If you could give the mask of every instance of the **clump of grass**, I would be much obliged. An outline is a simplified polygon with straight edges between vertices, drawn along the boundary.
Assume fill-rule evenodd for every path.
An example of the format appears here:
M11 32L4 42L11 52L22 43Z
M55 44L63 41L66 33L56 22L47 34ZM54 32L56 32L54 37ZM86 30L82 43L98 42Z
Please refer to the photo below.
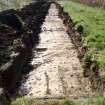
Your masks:
M83 26L83 30L84 28L82 35L82 43L83 43L88 46L88 50L84 57L85 60L90 59L90 60L94 59L99 65L99 67L103 70L105 70L105 58L104 60L105 56L105 10L104 10L100 8L87 6L87 5L80 4L69 0L61 0L61 2L66 12L67 11L69 13L74 22L75 24L76 22L76 29L79 25Z
M65 100L60 103L57 105L76 105L76 103L72 100Z

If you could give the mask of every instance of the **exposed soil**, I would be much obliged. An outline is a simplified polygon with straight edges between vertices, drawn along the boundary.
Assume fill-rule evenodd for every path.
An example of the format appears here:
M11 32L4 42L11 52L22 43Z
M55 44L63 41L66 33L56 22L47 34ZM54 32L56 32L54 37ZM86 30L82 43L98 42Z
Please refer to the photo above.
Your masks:
M79 60L77 51L74 46L67 33L66 34L66 29L64 25L62 20L60 19L58 9L57 9L55 4L52 4L49 10L49 14L46 17L45 21L42 26L42 31L40 34L40 42L36 48L33 48L33 52L34 56L31 62L29 62L33 65L34 69L27 75L28 77L29 78L23 81L22 80L22 84L18 92L19 92L20 95L25 95L29 97L40 98L60 98L67 97L80 98L91 96L93 95L91 88L91 84L88 79L83 76L83 69L81 64Z

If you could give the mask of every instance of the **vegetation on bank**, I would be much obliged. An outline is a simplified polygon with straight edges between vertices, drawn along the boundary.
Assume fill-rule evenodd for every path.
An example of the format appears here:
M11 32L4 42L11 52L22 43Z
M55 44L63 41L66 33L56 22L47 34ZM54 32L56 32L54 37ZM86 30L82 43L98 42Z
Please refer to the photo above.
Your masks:
M92 99L93 98L89 98L83 101L76 101L68 99L60 100L61 101L54 100L56 101L52 100L54 101L50 100L51 101L43 100L38 100L30 99L32 100L21 98L22 99L18 99L11 104L12 105L105 105L105 98L101 97L99 97Z
M83 32L81 33L82 39L82 43L88 47L88 50L85 55L84 59L87 60L97 61L97 62L99 66L102 70L105 70L105 10L104 10L100 8L87 6L87 5L80 4L69 0L61 0L62 5L64 8L66 12L68 12L76 25L76 28L78 28L78 26L82 26L83 28Z

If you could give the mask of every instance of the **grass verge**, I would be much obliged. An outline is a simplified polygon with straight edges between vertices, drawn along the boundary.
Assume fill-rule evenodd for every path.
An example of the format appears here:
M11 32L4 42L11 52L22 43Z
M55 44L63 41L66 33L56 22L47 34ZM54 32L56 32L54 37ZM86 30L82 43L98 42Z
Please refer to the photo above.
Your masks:
M105 70L105 58L104 60L105 56L105 10L104 10L100 8L87 6L87 5L80 4L69 0L61 0L62 6L63 6L65 11L69 13L71 17L74 22L75 24L76 22L76 28L78 28L78 26L82 26L83 28L83 32L81 33L82 39L82 43L88 46L88 50L85 55L84 58L84 60L94 60L98 63L99 67L103 70Z
M99 97L92 99L93 98L89 98L83 101L76 101L68 99L57 101L58 100L54 101L55 100L51 101L53 100L48 101L46 100L47 101L43 100L38 100L30 99L32 100L21 98L22 99L18 99L11 104L12 105L105 105L105 98L101 97Z

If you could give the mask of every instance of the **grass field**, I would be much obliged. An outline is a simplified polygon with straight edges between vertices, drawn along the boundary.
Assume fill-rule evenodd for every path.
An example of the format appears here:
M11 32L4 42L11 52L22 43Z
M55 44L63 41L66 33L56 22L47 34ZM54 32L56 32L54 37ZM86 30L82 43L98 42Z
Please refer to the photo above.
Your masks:
M77 27L81 25L83 26L84 30L82 34L81 33L82 39L82 43L83 43L88 46L88 50L86 54L85 55L84 59L86 60L90 59L88 60L93 60L97 61L97 62L99 66L102 70L105 70L105 10L104 10L100 8L94 7L90 7L86 5L81 4L74 2L73 2L69 0L62 0L62 2L61 2L64 7L65 11L67 11L70 15L74 22L77 23L76 26Z

